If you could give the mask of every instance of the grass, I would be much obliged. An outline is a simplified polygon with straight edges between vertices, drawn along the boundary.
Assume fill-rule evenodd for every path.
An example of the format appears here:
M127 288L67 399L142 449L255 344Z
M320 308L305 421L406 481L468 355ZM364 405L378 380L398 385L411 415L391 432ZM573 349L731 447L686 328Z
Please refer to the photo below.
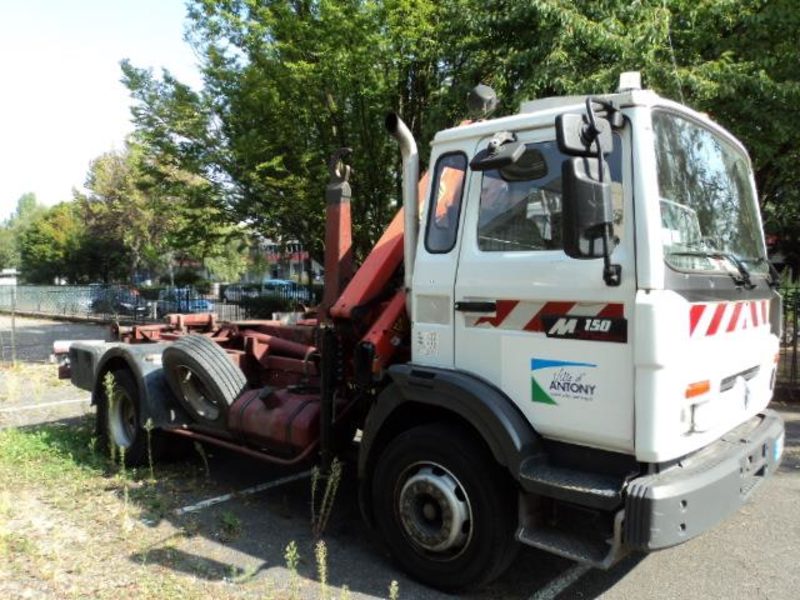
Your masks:
M32 399L37 401L41 401L52 395L57 395L60 390L72 389L69 380L58 380L57 365L37 363L24 363L20 362L15 364L0 364L0 405L4 402L15 402Z
M119 453L112 464L107 453L98 453L92 417L71 422L0 430L0 597L117 598L123 597L180 599L203 598L312 598L345 600L352 594L346 586L332 587L328 566L330 547L320 540L314 548L309 537L288 544L282 557L231 561L225 545L248 547L254 541L245 537L248 528L239 509L227 507L180 518L172 517L173 509L182 506L185 493L203 497L218 493L197 456L192 464L160 464L154 475L147 465L139 470L121 469ZM320 480L321 503L328 516L341 473ZM316 574L303 563L301 552L315 558Z

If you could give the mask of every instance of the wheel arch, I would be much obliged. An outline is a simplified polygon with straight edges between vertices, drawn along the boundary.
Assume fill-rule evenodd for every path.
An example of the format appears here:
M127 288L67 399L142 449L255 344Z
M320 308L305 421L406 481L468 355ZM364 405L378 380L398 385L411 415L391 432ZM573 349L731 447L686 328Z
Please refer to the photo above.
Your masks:
M359 496L362 512L369 523L373 522L369 494L364 492L371 487L371 475L376 461L385 447L400 433L412 427L438 421L457 424L468 431L481 442L497 463L506 469L513 479L517 480L520 464L525 457L536 451L540 443L538 434L508 396L485 380L466 372L404 364L391 367L389 373L392 381L381 394L367 416L364 427L358 461L358 474L362 484Z
M104 380L107 373L122 370L130 371L136 385L141 418L145 421L151 419L155 428L161 428L177 420L187 422L187 417L176 401L166 382L161 365L160 356L166 344L143 344L136 346L115 346L109 349L98 362L92 397L92 404L97 404L100 398L105 397Z

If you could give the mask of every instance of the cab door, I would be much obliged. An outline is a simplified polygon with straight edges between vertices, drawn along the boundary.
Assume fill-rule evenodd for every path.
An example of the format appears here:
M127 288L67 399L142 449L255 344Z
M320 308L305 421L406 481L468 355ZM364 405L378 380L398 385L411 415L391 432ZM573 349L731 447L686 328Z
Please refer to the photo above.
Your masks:
M633 451L633 404L632 317L635 279L629 146L622 134L615 134L614 151L608 158L611 169L615 219L612 261L622 267L621 285L612 288L603 281L603 259L580 260L569 258L561 248L561 164L566 157L559 152L552 127L519 135L527 150L516 164L498 171L471 172L454 293L455 367L485 378L508 395L543 436L623 452Z

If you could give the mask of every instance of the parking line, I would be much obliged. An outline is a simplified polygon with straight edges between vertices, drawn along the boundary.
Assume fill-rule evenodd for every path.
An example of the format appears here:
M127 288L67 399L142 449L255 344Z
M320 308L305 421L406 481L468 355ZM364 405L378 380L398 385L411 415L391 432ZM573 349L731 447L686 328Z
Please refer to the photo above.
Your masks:
M553 600L560 594L593 568L584 564L576 564L546 585L545 587L538 590L531 596L529 600Z
M264 483L239 491L204 500L195 504L175 510L173 514L177 516L192 512L194 512L243 496L250 495L288 483L309 477L313 471L309 470L269 482Z
M0 408L0 413L10 413L28 410L34 410L49 407L69 404L84 403L89 403L91 399L76 399L74 400L66 400L35 404L25 405L7 408Z

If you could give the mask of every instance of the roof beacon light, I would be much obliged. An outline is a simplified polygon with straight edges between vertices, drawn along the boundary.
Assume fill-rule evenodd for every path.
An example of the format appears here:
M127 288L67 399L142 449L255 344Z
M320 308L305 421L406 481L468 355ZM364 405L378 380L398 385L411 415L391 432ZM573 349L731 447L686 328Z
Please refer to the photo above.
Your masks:
M641 79L641 73L637 71L628 71L620 74L617 92L622 92L634 90L642 90Z

